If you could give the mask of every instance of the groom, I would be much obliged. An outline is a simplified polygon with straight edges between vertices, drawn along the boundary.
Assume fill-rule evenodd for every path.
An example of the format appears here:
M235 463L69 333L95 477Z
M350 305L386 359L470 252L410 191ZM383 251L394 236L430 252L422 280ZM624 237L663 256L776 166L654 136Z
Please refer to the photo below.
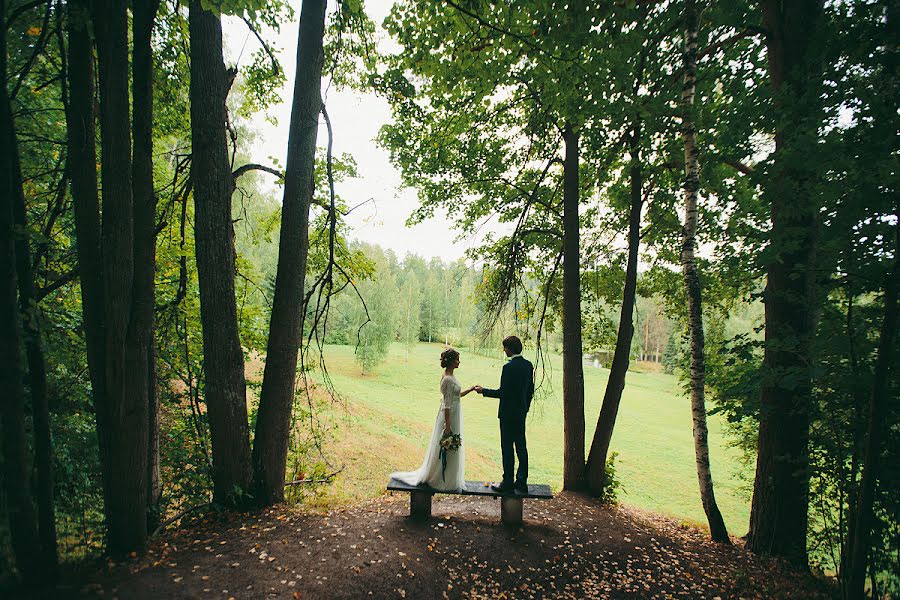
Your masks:
M503 481L498 485L492 484L492 489L501 493L527 494L528 458L526 443L526 418L534 393L533 364L521 356L523 345L521 340L515 336L507 336L502 343L504 352L510 359L502 368L500 389L488 389L481 386L475 386L475 391L484 396L500 399L498 414L500 427L503 470ZM517 455L520 464L513 480L515 459Z

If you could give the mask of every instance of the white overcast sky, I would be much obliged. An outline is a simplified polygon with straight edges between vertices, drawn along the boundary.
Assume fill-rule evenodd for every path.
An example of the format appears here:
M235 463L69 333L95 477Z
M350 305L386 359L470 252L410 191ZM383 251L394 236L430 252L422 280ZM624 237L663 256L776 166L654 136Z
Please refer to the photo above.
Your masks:
M332 86L327 91L326 104L334 129L334 154L350 153L357 160L359 178L339 183L337 191L351 207L372 197L374 203L367 204L348 216L353 238L392 249L402 258L407 252L426 257L438 256L446 260L457 260L473 243L472 239L455 242L456 235L443 214L412 228L405 227L405 222L418 203L416 189L402 188L399 171L390 163L387 151L376 145L374 139L380 127L391 119L388 103L374 94L339 90ZM261 118L253 125L259 133L251 154L255 162L269 163L268 156L276 157L284 164L286 157L290 104L295 74L298 22L284 23L275 45L281 49L279 59L285 70L286 84L280 96L285 101L269 110L277 118L278 126L273 126ZM244 64L260 46L255 37L241 20L226 17L224 24L227 63L233 64L239 55ZM367 0L365 4L368 13L379 28L379 38L383 41L386 35L380 27L392 4L392 0ZM322 148L328 140L324 123L320 122L318 144ZM291 0L295 13L295 19L299 17L301 0ZM329 12L335 8L335 2L329 2ZM327 78L323 82L323 93L328 83ZM281 188L276 193L280 200Z

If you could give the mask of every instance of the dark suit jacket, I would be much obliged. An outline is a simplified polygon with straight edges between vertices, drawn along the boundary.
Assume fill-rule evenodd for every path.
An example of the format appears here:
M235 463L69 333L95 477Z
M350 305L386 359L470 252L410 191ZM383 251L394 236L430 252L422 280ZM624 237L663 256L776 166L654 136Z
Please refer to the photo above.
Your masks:
M525 417L530 407L534 392L533 364L520 355L509 360L502 369L500 389L490 389L484 388L482 392L485 397L499 398L498 418L502 419L506 418Z

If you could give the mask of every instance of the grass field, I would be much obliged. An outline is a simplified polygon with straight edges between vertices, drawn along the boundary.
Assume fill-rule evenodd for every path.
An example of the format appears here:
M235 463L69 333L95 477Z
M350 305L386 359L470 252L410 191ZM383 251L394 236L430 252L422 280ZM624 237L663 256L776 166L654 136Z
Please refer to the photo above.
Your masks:
M335 387L345 402L346 410L332 409L325 414L335 429L325 446L332 463L345 466L334 487L324 493L331 498L361 498L381 493L392 470L412 470L419 465L439 406L440 344L419 344L408 355L405 346L394 345L387 360L371 374L362 375L349 346L326 347L326 362ZM690 523L706 524L699 498L694 459L689 399L681 394L675 376L631 371L628 375L611 448L618 453L617 468L622 487L619 498L623 503L680 518ZM562 480L562 441L561 358L555 355L550 362L550 375L530 412L527 431L531 466L530 482L547 483L559 490ZM466 448L466 478L496 480L501 474L496 401L472 393L463 399L464 437ZM748 527L749 501L737 473L741 467L737 451L727 446L718 419L709 419L711 458L718 502L730 532L743 536ZM457 376L464 388L474 384L497 387L503 359L482 357L464 350ZM585 366L586 441L589 446L600 408L608 370Z

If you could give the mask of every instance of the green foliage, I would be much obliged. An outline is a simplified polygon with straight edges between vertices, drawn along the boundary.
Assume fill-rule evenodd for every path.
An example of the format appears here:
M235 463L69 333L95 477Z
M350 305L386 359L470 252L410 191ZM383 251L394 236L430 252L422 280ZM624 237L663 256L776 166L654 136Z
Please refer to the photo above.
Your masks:
M356 359L365 374L370 372L386 358L388 348L395 338L395 297L387 285L373 283L367 280L358 286L360 293L366 300L365 307L357 303L357 309L351 313L351 323L358 324L356 339Z
M408 278L398 290L399 309L397 319L398 340L410 350L419 340L421 292L421 287L414 278Z
M377 58L375 38L375 25L365 12L363 0L341 0L326 27L324 49L325 61L322 72L329 75L334 83L340 86L361 89L368 83L370 73L374 71Z
M618 452L611 452L607 460L605 467L605 476L602 490L598 498L601 503L609 505L617 505L619 492L623 487L617 476L615 462L618 456Z

